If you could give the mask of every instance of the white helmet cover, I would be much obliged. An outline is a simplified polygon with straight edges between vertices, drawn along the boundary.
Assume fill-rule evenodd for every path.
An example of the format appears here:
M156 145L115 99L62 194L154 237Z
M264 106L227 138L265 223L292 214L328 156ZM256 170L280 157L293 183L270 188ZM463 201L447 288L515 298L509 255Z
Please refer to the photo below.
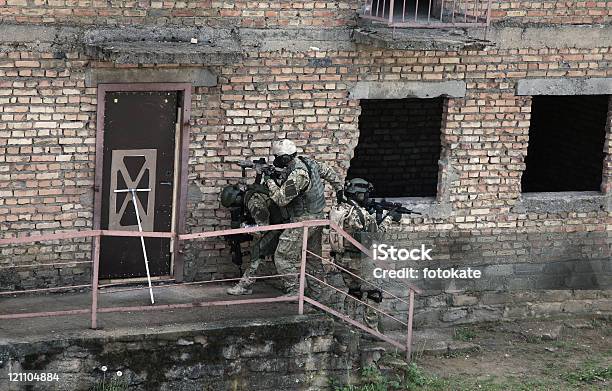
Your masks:
M277 156L286 155L291 155L297 152L297 147L293 141L286 139L282 139L284 140L275 141L272 145L271 151L273 155Z

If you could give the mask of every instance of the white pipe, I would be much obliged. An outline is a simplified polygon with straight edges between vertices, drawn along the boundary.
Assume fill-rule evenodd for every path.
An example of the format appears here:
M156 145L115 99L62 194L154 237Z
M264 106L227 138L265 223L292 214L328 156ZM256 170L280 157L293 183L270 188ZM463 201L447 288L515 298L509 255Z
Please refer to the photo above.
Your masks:
M150 295L151 303L154 304L154 299L152 289L151 279L150 274L147 255L143 236L140 236L141 244L144 257L145 265L147 276ZM137 205L136 192L139 189L128 189L130 190L138 224L139 232L143 232L140 218ZM140 189L140 191L150 191L150 189Z

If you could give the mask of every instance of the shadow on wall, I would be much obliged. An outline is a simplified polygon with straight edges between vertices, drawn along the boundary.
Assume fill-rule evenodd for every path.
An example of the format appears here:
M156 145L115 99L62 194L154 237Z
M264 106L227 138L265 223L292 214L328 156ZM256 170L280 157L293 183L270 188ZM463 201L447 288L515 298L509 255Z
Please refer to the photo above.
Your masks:
M597 289L612 289L612 260L609 259L605 260L578 260L554 262L543 265L541 276L536 282L537 286L543 289L580 289L584 290Z

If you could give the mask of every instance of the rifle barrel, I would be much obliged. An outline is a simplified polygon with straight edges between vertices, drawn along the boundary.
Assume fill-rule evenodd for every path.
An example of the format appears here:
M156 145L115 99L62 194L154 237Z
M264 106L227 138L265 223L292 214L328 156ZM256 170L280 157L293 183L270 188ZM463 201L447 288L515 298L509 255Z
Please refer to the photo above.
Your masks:
M394 210L402 214L416 214L420 215L422 213L416 212L413 211L413 210L403 207L400 203L396 203L384 201L383 201L378 202L374 201L370 203L372 205L374 209L381 210Z

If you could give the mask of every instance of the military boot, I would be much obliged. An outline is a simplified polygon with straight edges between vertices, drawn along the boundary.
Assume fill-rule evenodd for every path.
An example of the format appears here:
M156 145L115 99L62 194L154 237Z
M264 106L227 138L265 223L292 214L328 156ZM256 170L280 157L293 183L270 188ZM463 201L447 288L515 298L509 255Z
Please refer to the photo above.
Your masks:
M252 283L243 279L242 279L233 287L229 288L226 290L227 294L232 295L248 295L252 294Z

